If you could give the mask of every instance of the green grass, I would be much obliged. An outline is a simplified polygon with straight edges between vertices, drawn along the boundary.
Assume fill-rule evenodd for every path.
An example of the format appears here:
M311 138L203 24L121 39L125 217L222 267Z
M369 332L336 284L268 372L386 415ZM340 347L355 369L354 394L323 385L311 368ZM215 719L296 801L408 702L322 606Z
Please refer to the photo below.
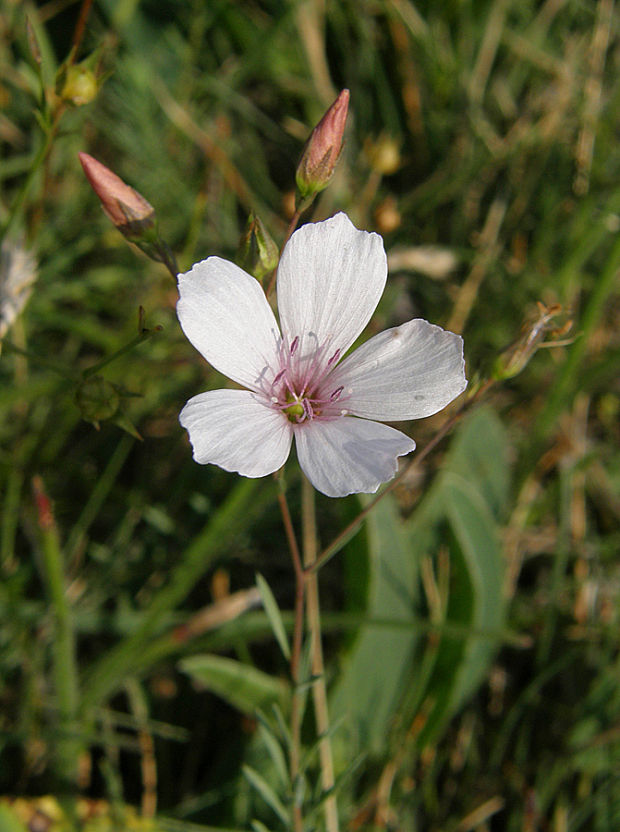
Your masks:
M228 581L232 592L254 587L256 571L265 576L291 630L295 580L272 481L251 481L194 463L177 415L190 395L222 383L183 337L175 315L176 289L167 271L130 246L105 218L79 166L77 152L90 152L143 194L156 209L161 233L183 269L213 253L233 259L250 210L256 210L278 243L286 232L298 158L310 130L343 86L352 92L346 144L335 176L304 221L346 210L358 227L382 232L388 254L424 244L451 251L458 265L439 277L419 271L394 270L372 325L377 330L416 316L463 332L469 379L485 379L542 303L561 307L551 326L573 322L563 345L537 351L518 375L495 384L466 419L320 574L329 688L345 722L334 731L343 829L437 832L613 832L620 827L619 521L620 309L620 149L616 138L620 108L618 14L612 0L549 2L526 0L338 0L334 2L133 2L97 0L90 10L76 61L93 60L100 87L87 105L57 104L56 73L67 58L81 7L0 1L0 231L35 255L39 273L27 307L5 334L0 361L0 794L74 796L77 748L84 795L149 807L156 790L161 829L249 829L255 817L272 830L285 828L242 771L257 770L286 807L287 785L278 766L286 734L271 711L260 726L227 704L221 681L215 696L189 678L181 660L214 652L285 680L288 671L265 614L258 608L187 638L184 629ZM79 410L77 389L100 362L98 373L120 401L109 419ZM318 501L321 543L326 546L361 508L357 498ZM341 692L375 675L386 682L356 724ZM407 425L422 450L447 417ZM310 782L318 782L310 714L303 725ZM293 464L287 485L296 523L300 498ZM32 482L51 500L51 515L42 521ZM40 68L28 43L27 17L39 42ZM392 166L380 162L387 143L398 156ZM138 339L140 306L151 337ZM394 591L411 613L395 616Z

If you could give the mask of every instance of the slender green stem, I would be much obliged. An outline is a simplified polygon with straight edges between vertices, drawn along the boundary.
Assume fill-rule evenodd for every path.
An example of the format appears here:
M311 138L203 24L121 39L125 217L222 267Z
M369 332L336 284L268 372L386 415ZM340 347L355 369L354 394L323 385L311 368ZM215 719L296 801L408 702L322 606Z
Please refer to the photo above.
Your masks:
M305 586L305 579L300 554L288 505L283 478L280 475L278 500L286 535L294 566L296 582L295 610L293 640L290 663L290 669L293 686L290 727L291 734L290 773L293 795L297 796L297 781L300 775L301 742L302 700L300 685L300 665L303 636L303 621ZM303 832L303 808L294 798L293 805L294 832Z
M13 464L9 469L7 476L0 529L0 569L3 578L10 574L16 564L14 549L15 549L15 538L18 525L20 497L24 476L17 459L17 454L13 453Z
M296 209L289 223L281 249L282 252L286 244L292 235L296 228L302 213L309 205L302 205ZM277 275L277 269L274 270L266 291L266 296L270 297L275 287Z
M306 611L311 645L312 691L317 732L320 738L319 747L323 792L328 794L324 806L326 827L327 832L338 832L339 826L337 803L335 794L329 794L333 790L335 783L332 751L329 727L329 718L322 645L320 610L317 571L310 571L317 559L317 539L316 528L315 495L313 487L307 479L302 477L302 519L304 566L306 570Z
M64 780L75 782L77 778L80 743L76 738L78 702L78 691L75 637L70 604L67 598L63 561L58 532L52 513L50 501L45 492L41 478L35 477L33 487L37 507L44 568L43 575L54 616L54 631L52 644L53 658L53 672L58 711L60 735L55 749L59 773Z
M9 351L29 359L42 367L45 367L61 376L67 380L76 381L77 377L70 369L42 356L30 350L25 349L15 344L8 339L4 338L1 342L2 346Z
M176 283L179 270L174 256L166 244L160 240L156 248L160 261L167 269L175 282Z
M1 243L19 217L32 183L39 169L44 162L51 147L55 134L55 130L50 128L33 160L25 180L11 207L9 215L5 222L0 228L0 243Z
M111 355L104 358L84 371L83 378L85 379L95 374L124 354L133 350L136 346L149 339L161 331L161 327L156 327L152 330L145 330L141 332L125 345Z

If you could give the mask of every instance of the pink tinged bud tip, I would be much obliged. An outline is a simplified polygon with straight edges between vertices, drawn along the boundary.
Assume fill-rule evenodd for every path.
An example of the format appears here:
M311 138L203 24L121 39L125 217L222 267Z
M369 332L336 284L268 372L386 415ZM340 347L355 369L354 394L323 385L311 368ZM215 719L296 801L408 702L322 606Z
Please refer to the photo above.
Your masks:
M349 90L344 88L312 132L302 155L296 174L297 184L301 194L306 196L319 191L326 187L332 176L341 151L349 104Z
M112 222L122 231L138 224L144 229L152 223L155 214L154 209L148 201L104 165L86 153L79 153L79 158L85 174L101 202L103 210Z

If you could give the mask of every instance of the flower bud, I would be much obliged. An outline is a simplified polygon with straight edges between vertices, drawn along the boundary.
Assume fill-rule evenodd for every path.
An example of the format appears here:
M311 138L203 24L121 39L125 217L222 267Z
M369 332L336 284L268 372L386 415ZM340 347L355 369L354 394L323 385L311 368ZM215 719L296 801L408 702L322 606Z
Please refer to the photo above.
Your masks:
M238 264L260 281L265 275L273 271L278 266L279 254L277 246L267 231L259 217L252 212L249 218L246 231L240 242L237 260Z
M66 77L61 92L61 98L65 101L75 106L83 106L89 103L96 97L99 86L95 73L91 69L81 65L70 65L66 71Z
M86 153L79 153L79 158L87 178L101 202L102 207L107 216L126 238L134 242L146 231L154 227L155 221L155 211L148 201L132 188L124 183L120 178L105 166Z
M536 319L526 321L522 328L522 334L514 343L498 356L495 362L493 376L497 380L506 380L514 377L522 371L540 347L559 346L565 345L567 341L546 341L547 333L553 338L564 335L572 328L572 320L568 320L558 329L553 328L550 322L564 311L558 303L548 307L538 301L538 314Z
M83 380L76 391L75 400L83 418L98 427L99 422L111 418L116 415L120 404L120 396L115 386L102 377L94 375Z
M347 117L349 100L349 91L344 89L328 110L312 132L304 150L296 172L296 180L298 191L302 201L312 197L326 187L332 176L342 149L342 142Z

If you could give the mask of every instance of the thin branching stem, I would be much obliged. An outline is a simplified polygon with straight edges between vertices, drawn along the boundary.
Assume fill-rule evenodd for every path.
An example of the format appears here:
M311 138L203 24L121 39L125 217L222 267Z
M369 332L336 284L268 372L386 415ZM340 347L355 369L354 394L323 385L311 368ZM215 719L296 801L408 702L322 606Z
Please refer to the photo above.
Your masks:
M86 27L87 20L89 15L92 4L92 0L83 0L80 10L79 16L74 31L72 41L72 52L70 58L70 64L75 61L83 39Z
M494 379L489 379L480 384L474 393L465 398L461 406L442 426L435 435L423 449L417 452L410 462L402 468L380 493L371 500L368 504L334 539L319 555L314 563L309 566L305 566L306 573L315 573L338 552L358 530L365 518L370 512L386 495L390 493L407 474L421 463L453 429L473 403L478 402L495 383Z

